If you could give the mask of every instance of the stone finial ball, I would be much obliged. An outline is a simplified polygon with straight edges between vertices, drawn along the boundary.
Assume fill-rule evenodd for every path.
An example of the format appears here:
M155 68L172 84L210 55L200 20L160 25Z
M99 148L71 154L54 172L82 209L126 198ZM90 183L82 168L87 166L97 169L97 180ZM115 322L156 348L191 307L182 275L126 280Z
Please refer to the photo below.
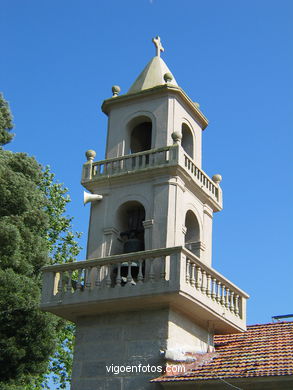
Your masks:
M174 79L173 78L172 74L168 72L169 73L165 73L164 75L164 79L166 83L169 82L170 82Z
M197 106L195 107L199 109L200 108L200 104L198 102L194 102L194 105Z
M120 92L121 90L120 86L116 85L114 85L113 87L112 85L112 90L113 96L117 96Z
M222 180L222 176L219 174L215 174L212 178L213 181L217 184L219 184Z
M87 150L85 154L87 158L88 161L93 160L95 158L96 154L97 153L93 150Z
M173 138L174 143L177 143L181 141L182 137L182 136L181 132L177 131L175 131L171 134L172 140Z

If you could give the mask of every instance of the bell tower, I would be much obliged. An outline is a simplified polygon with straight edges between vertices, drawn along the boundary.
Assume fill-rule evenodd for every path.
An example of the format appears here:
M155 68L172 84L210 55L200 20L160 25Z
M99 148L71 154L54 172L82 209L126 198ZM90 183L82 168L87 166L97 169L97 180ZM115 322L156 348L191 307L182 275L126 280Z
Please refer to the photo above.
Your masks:
M113 96L102 103L102 110L108 117L108 127L105 160L94 162L95 152L88 149L82 172L82 184L92 195L86 197L91 204L87 252L87 260L72 264L56 265L45 268L42 308L75 322L77 329L72 385L72 390L89 389L155 389L157 385L149 383L149 379L160 375L168 357L186 353L205 353L213 350L213 334L239 332L246 329L246 301L248 295L212 268L212 229L213 213L222 210L221 176L217 174L210 178L202 168L202 133L209 123L197 104L193 102L179 86L161 56L163 49L160 38L153 38L156 53L137 78L127 93L120 94L120 86L112 86Z

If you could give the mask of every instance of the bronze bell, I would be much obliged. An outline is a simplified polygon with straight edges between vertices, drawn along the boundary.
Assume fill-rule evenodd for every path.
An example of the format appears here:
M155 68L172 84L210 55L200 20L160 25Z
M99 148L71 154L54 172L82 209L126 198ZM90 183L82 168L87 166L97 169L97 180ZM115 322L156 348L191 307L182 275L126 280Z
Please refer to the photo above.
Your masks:
M121 233L121 237L125 237L126 239L123 246L123 253L129 253L143 251L144 249L144 244L142 240L137 237L137 231L135 230L131 230L133 231Z
M138 237L140 233L138 229L134 229L127 231L120 234L121 238L124 240L123 253L130 253L142 251L144 250L144 244L143 240ZM131 266L131 272L132 280L131 284L136 284L139 268L138 263L132 261ZM126 284L127 279L128 275L128 262L123 262L121 266L121 271L122 285Z

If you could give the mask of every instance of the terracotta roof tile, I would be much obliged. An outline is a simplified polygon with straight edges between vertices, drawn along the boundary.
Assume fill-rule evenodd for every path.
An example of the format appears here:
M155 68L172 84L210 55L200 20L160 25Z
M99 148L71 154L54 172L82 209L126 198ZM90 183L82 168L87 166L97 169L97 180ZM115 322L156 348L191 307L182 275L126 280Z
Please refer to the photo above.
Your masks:
M212 359L200 365L185 364L186 370L185 374L163 376L154 380L160 382L166 381L197 380L223 378L235 378L260 377L293 375L293 322L281 322L274 323L248 326L247 331L237 334L219 335L215 335L214 341L215 345L215 353Z

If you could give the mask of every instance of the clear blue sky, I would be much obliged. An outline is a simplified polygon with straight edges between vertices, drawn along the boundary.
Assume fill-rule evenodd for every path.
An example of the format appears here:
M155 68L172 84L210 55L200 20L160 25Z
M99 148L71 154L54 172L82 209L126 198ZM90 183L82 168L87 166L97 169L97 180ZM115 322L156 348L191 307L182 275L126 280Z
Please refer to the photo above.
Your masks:
M72 201L69 212L74 218L75 229L84 232L83 244L85 248L89 211L89 207L83 207L80 177L85 151L90 148L97 150L97 159L102 159L104 155L107 119L100 109L102 101L111 96L111 85L118 84L125 93L139 73L155 53L151 38L160 34L165 50L163 57L179 84L194 101L198 101L210 124L203 134L203 168L210 176L219 172L223 175L224 210L214 216L213 267L251 295L248 305L248 324L269 322L272 315L292 313L292 171L292 57L292 1L250 0L243 1L227 0L123 0L74 0L0 0L1 49L0 72L0 88L9 102L14 115L16 138L6 149L24 152L34 156L43 164L49 164L59 180L68 187Z

